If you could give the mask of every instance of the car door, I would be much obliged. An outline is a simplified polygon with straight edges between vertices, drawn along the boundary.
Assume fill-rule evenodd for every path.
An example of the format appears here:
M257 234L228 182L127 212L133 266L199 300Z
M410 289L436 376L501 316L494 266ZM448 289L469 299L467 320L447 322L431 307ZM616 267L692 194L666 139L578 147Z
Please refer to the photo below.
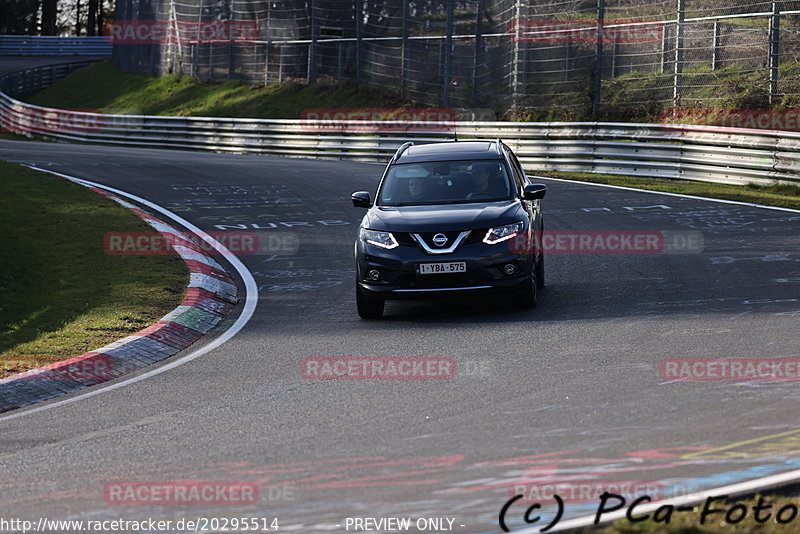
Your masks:
M543 222L541 214L540 200L521 200L531 222L528 235L529 243L532 243L536 250L535 254L539 256L539 245L541 241L544 228ZM506 148L507 157L520 193L520 195L525 185L531 183L525 174L515 154L508 148ZM537 238L534 239L533 232L537 232Z

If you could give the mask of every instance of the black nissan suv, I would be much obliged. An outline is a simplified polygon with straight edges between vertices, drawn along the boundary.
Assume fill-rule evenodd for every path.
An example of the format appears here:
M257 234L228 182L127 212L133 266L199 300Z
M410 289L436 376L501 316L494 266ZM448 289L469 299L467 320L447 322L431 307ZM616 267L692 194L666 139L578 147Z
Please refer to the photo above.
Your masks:
M490 292L511 294L523 306L536 306L537 288L544 285L543 255L539 243L543 225L540 203L546 192L546 185L531 183L511 150L499 139L495 141L468 141L402 145L391 159L382 177L374 203L367 191L352 193L353 206L369 208L360 225L355 247L357 268L356 281L356 298L358 313L363 318L379 318L383 313L385 300L416 298L425 299Z

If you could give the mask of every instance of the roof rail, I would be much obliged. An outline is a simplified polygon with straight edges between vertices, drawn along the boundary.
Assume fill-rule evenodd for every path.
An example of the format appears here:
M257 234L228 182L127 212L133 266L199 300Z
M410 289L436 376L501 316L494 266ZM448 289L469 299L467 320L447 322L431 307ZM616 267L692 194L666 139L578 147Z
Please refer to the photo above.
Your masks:
M496 143L495 148L498 155L502 156L503 154L502 149L503 143L500 137L498 137L495 142Z
M393 162L400 157L405 150L409 147L414 145L413 141L412 141L404 143L400 146L392 158L391 157L390 163Z

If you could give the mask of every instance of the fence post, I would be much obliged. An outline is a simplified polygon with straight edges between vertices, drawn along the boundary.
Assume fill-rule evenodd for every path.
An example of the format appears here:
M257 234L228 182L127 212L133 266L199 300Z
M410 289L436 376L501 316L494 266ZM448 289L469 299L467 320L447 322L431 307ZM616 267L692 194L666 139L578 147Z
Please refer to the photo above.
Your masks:
M279 45L279 64L278 83L282 83L284 78L285 50L286 45Z
M478 0L478 4L475 25L475 44L473 70L472 91L471 100L474 106L476 105L480 96L479 91L480 78L483 62L483 49L482 22L485 0Z
M666 74L666 67L669 61L669 26L666 24L664 24L662 30L662 44L661 48L660 69L660 74Z
M677 0L677 16L676 25L675 48L675 60L673 86L673 103L674 107L679 107L681 102L682 82L683 45L685 17L685 0Z
M346 44L343 40L338 43L338 70L337 77L341 82L345 77L345 56L344 49Z
M716 71L719 67L720 57L721 35L721 25L720 21L715 21L713 31L713 49L711 69L712 71Z
M618 76L618 63L619 45L618 34L615 32L613 40L612 59L611 73L611 77L614 78Z
M316 82L317 70L317 55L318 45L317 41L318 33L318 27L316 13L316 0L310 0L311 41L308 46L307 84L312 84Z
M568 32L568 40L566 45L566 49L564 67L564 79L567 80L570 78L570 74L574 67L574 59L575 55L573 39L572 32Z
M402 34L401 57L401 89L407 89L407 79L409 67L409 20L409 4L410 0L402 0L403 4L402 9Z
M598 0L597 9L596 44L596 54L594 70L594 82L593 111L594 117L597 118L601 110L601 102L603 59L604 24L605 12L605 0Z
M449 107L450 103L451 79L452 74L453 24L454 0L447 0L447 7L446 30L444 65L443 88L443 107Z
M271 45L271 1L267 1L267 26L266 30L267 34L266 39L265 53L264 74L264 86L268 85L269 79L269 68Z
M207 80L210 81L213 79L213 74L214 66L212 62L213 52L214 48L214 44L209 43L206 48L207 50L207 55L208 59L207 66Z
M228 80L234 79L235 69L234 47L233 34L228 30ZM232 25L235 11L235 0L231 0L231 7L227 14L227 20L229 25ZM174 1L173 3L173 12L174 10Z
M770 83L769 104L773 105L778 95L778 85L780 50L780 24L781 0L772 0L772 15L770 19L769 34L769 57L770 79Z
M362 79L362 50L363 28L363 0L355 0L355 15L356 37L356 63L355 67L356 71L356 80L361 83Z
M514 29L513 42L514 40L513 53L512 78L512 106L515 111L520 106L520 43L522 39L520 29L522 24L521 15L521 0L515 0Z
M198 79L200 75L198 65L200 59L201 45L201 40L198 35L198 41L191 45L192 54L191 77L193 79ZM200 0L198 10L197 22L199 27L201 24L203 12L203 0ZM100 11L102 12L102 0L99 3L101 7Z

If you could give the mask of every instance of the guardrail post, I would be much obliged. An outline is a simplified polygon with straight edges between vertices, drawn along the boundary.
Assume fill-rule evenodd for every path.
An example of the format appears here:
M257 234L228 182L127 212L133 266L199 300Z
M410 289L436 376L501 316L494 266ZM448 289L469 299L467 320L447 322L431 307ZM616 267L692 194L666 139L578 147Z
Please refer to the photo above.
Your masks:
M721 25L720 21L715 21L713 29L713 47L711 67L711 71L716 71L719 67L720 58L721 36Z
M478 0L478 4L475 23L475 41L471 100L473 105L477 104L479 98L480 84L480 78L483 62L483 48L484 46L482 32L482 26L483 12L485 8L485 0Z
M770 19L769 32L769 57L770 79L770 83L769 104L773 105L778 95L778 85L780 52L780 24L781 4L781 0L772 0L772 15Z
M682 87L683 48L685 17L685 0L677 0L678 7L676 23L675 50L675 60L673 82L673 103L674 107L680 107Z
M454 0L447 0L446 33L444 57L443 94L443 107L449 107L450 103L451 79L452 73L453 37L453 22Z
M605 0L598 0L597 7L596 44L596 54L594 70L594 83L593 106L593 112L595 119L599 116L601 109L603 57L604 24L605 12Z

